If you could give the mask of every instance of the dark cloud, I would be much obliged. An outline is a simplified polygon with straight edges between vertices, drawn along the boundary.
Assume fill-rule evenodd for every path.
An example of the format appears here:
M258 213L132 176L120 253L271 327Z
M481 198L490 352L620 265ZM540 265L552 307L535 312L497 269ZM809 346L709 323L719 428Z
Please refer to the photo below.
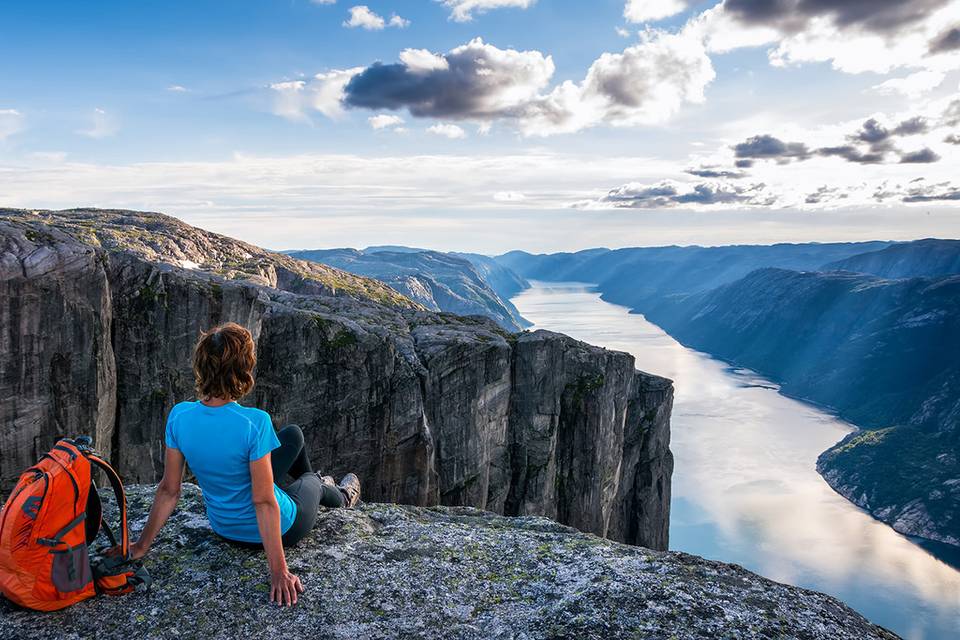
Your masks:
M754 165L754 161L750 159L740 159L735 161L735 167L742 169L750 168Z
M883 162L885 158L885 152L863 152L857 147L849 144L832 147L825 147L817 149L816 153L821 156L828 157L839 157L851 162L863 164L878 164Z
M629 183L611 191L599 201L619 208L653 209L674 207L684 205L705 205L734 204L770 206L777 200L765 192L766 185L762 183L745 186L715 182L686 185L665 181L654 185Z
M874 147L875 152L887 148L883 144L887 142L893 137L914 135L924 133L929 130L929 125L926 119L921 116L917 116L900 122L894 129L888 129L873 117L864 122L860 129L849 137L852 141L867 143Z
M943 112L941 124L944 126L955 126L960 124L960 99L956 99L951 102Z
M912 152L907 152L900 155L900 164L915 163L932 163L940 160L940 156L927 147L920 150Z
M859 29L884 34L893 34L902 28L919 22L951 0L725 0L725 10L740 21L747 24L775 27L785 32L796 33L808 27L811 20L818 18L829 18L837 27Z
M930 44L929 51L933 54L943 53L953 51L960 49L960 26L950 29L937 36Z
M849 194L841 192L839 188L832 188L825 185L817 189L817 191L808 195L805 199L805 204L819 204L823 202L834 200L845 199L849 198Z
M856 132L848 135L846 144L811 149L803 142L784 142L770 135L756 135L733 147L738 168L747 168L756 160L773 160L781 164L809 159L815 155L823 157L837 157L857 164L879 164L885 162L888 154L898 154L900 163L926 163L939 161L939 156L929 149L908 153L900 153L894 143L894 138L916 135L929 131L931 125L925 118L918 116L902 121L891 129L874 118L867 119Z
M891 200L899 200L905 203L916 203L960 201L960 188L948 181L937 183L927 183L926 178L918 178L910 181L906 186L899 184L891 186L885 184L877 188L873 194L873 198L879 202Z
M895 135L903 136L914 135L925 133L929 130L929 124L927 120L921 116L917 116L903 121L891 132Z
M691 192L678 195L675 199L676 203L687 204L691 203L700 204L714 204L739 203L760 204L757 200L757 193L764 188L765 184L760 184L749 187L742 187L729 185L709 184L696 184Z
M903 196L902 201L906 203L933 202L938 201L960 201L960 189L948 182L929 184L930 185L923 184L909 188Z
M712 166L710 167L702 167L695 169L689 169L685 172L691 175L703 178L707 178L740 179L748 176L748 172L742 171L726 170Z
M854 140L867 143L873 145L881 143L889 139L892 133L875 119L871 118L863 123L860 129L850 137Z
M735 157L739 159L767 159L774 160L781 164L785 164L794 160L801 161L811 157L811 152L804 143L786 142L772 136L764 134L751 137L733 147Z
M351 78L345 87L343 101L347 106L379 110L408 109L413 116L455 119L472 119L485 120L512 115L548 83L554 69L552 61L535 51L502 50L487 44L478 38L441 56L418 50L405 50L400 63L391 64L375 63Z
M951 134L945 137L943 141L950 144L956 145L960 145L960 134Z

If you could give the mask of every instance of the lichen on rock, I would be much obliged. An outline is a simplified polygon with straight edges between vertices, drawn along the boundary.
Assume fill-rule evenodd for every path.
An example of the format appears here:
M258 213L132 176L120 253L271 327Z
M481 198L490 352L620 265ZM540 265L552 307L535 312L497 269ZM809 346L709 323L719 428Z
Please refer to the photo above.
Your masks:
M436 639L802 638L806 640L896 639L895 635L870 623L830 596L769 581L738 567L679 553L657 551L614 543L540 517L505 517L467 507L419 507L366 503L356 510L323 510L311 535L287 553L290 570L300 576L306 590L295 607L284 609L268 603L269 582L264 553L227 544L208 529L199 488L186 483L180 505L144 561L155 581L151 591L122 597L98 597L56 613L22 611L0 598L0 638L127 640L131 638L202 638L209 640L242 638L379 639L423 638ZM155 487L137 484L128 488L133 530L143 527Z

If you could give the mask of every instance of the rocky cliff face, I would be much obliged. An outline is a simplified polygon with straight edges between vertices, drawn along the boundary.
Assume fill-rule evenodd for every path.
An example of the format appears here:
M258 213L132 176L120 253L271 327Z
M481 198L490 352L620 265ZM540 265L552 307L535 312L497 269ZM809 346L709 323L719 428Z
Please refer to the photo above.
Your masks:
M262 552L227 545L208 529L198 488L187 484L180 505L144 561L154 580L152 591L120 597L100 597L48 615L19 610L0 598L0 637L28 640L66 637L123 640L133 637L234 639L243 638L401 639L405 638L458 639L574 638L611 640L733 638L743 639L798 638L809 640L895 640L897 636L870 623L830 596L772 582L738 567L679 553L664 553L612 543L538 517L506 518L465 507L422 508L367 503L357 510L322 510L313 533L287 554L290 569L300 577L306 590L295 607L282 610L268 603L267 572ZM144 526L154 487L129 487L131 522L135 532Z
M204 232L163 215L108 211L35 212L4 209L0 216L0 483L5 488L62 434L91 433L128 482L154 482L160 476L165 415L176 401L192 398L191 350L200 330L230 319L250 328L258 344L257 386L248 401L270 412L277 426L295 422L303 427L317 467L336 475L352 469L363 478L367 499L422 505L467 505L509 514L547 514L591 532L655 548L666 548L672 458L668 447L671 382L635 371L633 358L549 333L509 334L489 320L431 313L380 283Z

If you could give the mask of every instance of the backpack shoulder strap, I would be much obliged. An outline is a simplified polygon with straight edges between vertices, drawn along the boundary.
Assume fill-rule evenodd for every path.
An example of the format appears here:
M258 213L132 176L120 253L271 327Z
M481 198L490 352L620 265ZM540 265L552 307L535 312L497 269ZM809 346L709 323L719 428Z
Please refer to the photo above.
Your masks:
M90 462L105 472L114 491L120 515L120 537L121 557L125 559L129 556L129 535L127 523L127 507L125 495L121 479L111 465L95 454L87 453L86 455ZM108 534L108 537L113 538L113 536ZM106 527L108 532L110 527Z

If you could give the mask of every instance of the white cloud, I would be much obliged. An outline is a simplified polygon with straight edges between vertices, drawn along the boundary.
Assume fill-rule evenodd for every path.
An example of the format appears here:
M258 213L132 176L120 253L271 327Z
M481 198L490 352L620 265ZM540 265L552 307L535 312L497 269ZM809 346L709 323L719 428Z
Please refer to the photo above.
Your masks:
M446 70L450 67L446 58L440 55L435 54L425 49L410 49L403 50L398 57L411 73L417 73L441 70Z
M677 14L686 9L686 0L627 0L624 10L624 17L628 22L639 23L657 21Z
M662 161L634 156L586 155L539 152L500 154L465 153L461 154L401 155L302 154L276 157L239 154L217 161L150 162L112 165L55 160L49 162L0 166L4 179L0 183L0 201L12 206L37 207L71 207L84 203L172 212L192 212L203 204L236 222L247 213L260 213L268 217L297 214L308 218L311 211L340 212L403 211L418 207L427 210L483 209L490 206L491 193L504 192L524 193L524 206L556 211L569 202L597 195L597 186L607 180L624 181L634 174L647 175L662 170Z
M76 130L77 134L96 139L108 137L115 135L118 131L119 127L114 117L101 108L95 108L91 118L92 122L90 127L86 129Z
M770 242L834 239L862 239L866 228L885 238L958 237L960 222L948 188L937 186L956 179L954 166L960 166L960 147L935 165L886 165L861 167L821 158L784 167L773 163L752 170L747 184L763 182L779 199L775 208L690 204L662 209L609 208L599 214L568 207L571 203L601 199L610 187L635 182L649 186L668 179L682 185L684 194L700 182L682 174L688 164L676 165L660 158L625 155L536 152L495 155L473 152L460 154L369 156L342 154L304 154L281 157L237 155L222 160L109 164L33 160L1 163L0 203L27 208L67 208L83 204L166 212L203 227L269 247L362 246L387 243L499 252L512 249L574 250L589 246L627 246L641 244ZM524 194L524 201L491 201L497 192ZM932 189L917 192L916 171L922 171ZM894 194L879 203L874 196L878 192ZM686 213L699 207L711 215ZM526 215L518 217L512 209L523 207Z
M343 22L343 26L350 28L362 28L368 30L382 30L386 27L404 28L410 25L409 21L395 14L394 13L388 21L374 12L367 5L358 5L349 9L350 15L350 19Z
M705 88L716 75L700 39L685 32L677 34L651 30L644 32L640 42L619 53L605 53L593 63L580 83L566 81L550 89L549 85L555 69L552 58L539 52L498 48L477 38L442 55L419 49L403 50L400 63L372 65L354 76L342 100L347 107L380 110L406 109L415 117L470 121L482 127L500 119L514 124L523 134L543 136L577 131L602 124L628 126L664 123L686 104L703 102Z
M364 5L359 5L349 9L350 15L350 19L343 22L343 26L354 28L360 27L369 30L381 30L385 28L385 22L383 18L370 10L368 6Z
M624 38L627 38L631 37L632 33L630 30L619 26L617 26L614 28L617 35Z
M336 3L336 0L311 0L309 1L313 4L320 5L331 5Z
M373 129L378 130L399 126L403 124L404 120L397 115L379 114L374 116L369 117L368 121Z
M887 94L899 93L909 97L930 92L944 82L946 74L940 71L919 71L904 77L891 79L872 87L880 93Z
M522 130L529 135L547 135L563 132L572 132L601 124L617 126L651 125L665 122L686 104L703 102L705 88L716 76L711 62L699 40L684 33L676 34L653 31L645 33L641 42L617 54L605 53L593 63L580 85L567 81L547 95L528 105L520 125Z
M341 100L345 85L363 68L354 68L345 70L336 70L317 74L309 80L285 81L271 84L270 89L273 95L272 113L293 121L309 122L309 111L316 111L332 119L336 119L344 115Z
M22 130L24 118L22 114L17 109L0 109L0 142L4 141L9 137L17 133Z
M184 93L190 91L182 85L171 85L166 88L167 91L177 93Z
M768 55L771 64L781 66L828 61L835 69L849 73L875 72L884 74L900 67L948 71L960 67L960 50L931 55L931 44L942 31L943 25L960 22L960 0L915 0L911 2L896 0L881 0L874 3L856 2L837 3L784 0L777 3L758 3L747 0L727 0L690 20L684 29L701 33L709 52L725 52L740 48L771 45Z
M526 197L523 193L514 191L502 191L494 193L493 200L497 202L501 202L516 203L525 201Z
M481 14L493 9L506 8L517 8L526 9L535 4L536 0L437 0L452 10L450 18L455 21L462 22L470 21L474 18L474 13Z
M467 135L464 129L456 125L447 123L439 123L428 128L427 132L452 139L461 139L466 137Z

